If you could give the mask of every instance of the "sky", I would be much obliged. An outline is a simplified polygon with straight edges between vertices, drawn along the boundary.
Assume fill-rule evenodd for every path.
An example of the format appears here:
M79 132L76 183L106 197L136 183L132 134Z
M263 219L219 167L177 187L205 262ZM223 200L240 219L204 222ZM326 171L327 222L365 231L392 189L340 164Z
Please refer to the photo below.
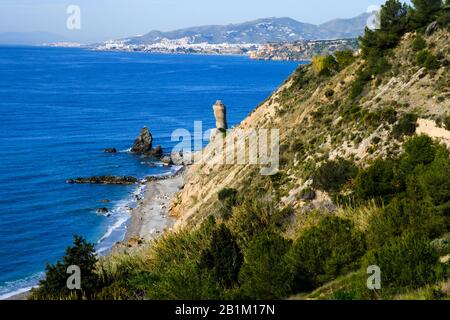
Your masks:
M290 17L302 22L318 24L336 18L350 18L367 11L368 7L372 5L381 5L386 0L0 0L0 33L7 32L48 32L62 35L73 40L87 43L143 34L153 30L167 31L187 27L211 24L221 24L238 23L266 17ZM67 21L70 15L66 9L71 5L77 5L80 9L80 29L70 30L67 26Z

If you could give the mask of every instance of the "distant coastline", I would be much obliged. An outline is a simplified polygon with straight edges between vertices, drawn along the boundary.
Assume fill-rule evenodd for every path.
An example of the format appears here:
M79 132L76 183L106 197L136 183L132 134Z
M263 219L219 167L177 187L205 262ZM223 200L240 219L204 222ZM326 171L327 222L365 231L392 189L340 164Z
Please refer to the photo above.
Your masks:
M4 165L0 171L2 181L7 181L1 213L2 223L10 227L0 230L7 241L0 243L0 254L5 258L0 260L0 296L6 297L36 285L42 276L46 262L53 263L64 255L64 250L71 242L73 234L81 235L93 243L103 240L99 246L105 248L124 239L127 230L126 226L131 227L130 211L138 205L133 199L140 184L126 186L88 185L76 186L65 183L69 178L100 176L132 176L138 179L163 174L169 171L163 164L149 165L149 159L126 153L139 129L144 125L150 126L157 142L169 150L176 144L171 141L171 133L178 128L190 128L195 120L202 119L206 128L214 126L209 107L217 98L221 98L231 106L230 122L234 124L242 120L256 104L268 95L297 67L296 63L253 63L244 58L206 56L202 57L185 57L173 55L155 55L93 52L84 48L59 48L13 45L0 49L0 68L5 76L0 79L3 89L0 95L0 105L8 118L0 142L0 146L6 149L13 143L14 153L3 152L0 159ZM115 154L104 153L104 148L114 147L119 151ZM17 131L23 124L26 118L28 131ZM263 73L271 73L271 78L258 77ZM14 167L22 170L9 170Z

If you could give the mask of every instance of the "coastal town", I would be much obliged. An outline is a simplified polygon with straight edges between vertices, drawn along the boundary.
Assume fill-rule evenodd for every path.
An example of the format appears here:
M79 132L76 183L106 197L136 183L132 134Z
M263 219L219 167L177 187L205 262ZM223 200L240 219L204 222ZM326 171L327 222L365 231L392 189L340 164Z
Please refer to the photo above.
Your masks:
M344 50L356 51L358 47L357 39L316 40L301 40L293 42L271 43L264 44L254 43L221 43L217 44L205 42L201 43L193 43L189 37L173 40L167 39L161 39L159 43L145 44L134 44L129 42L129 40L112 40L92 46L91 49L97 51L113 51L136 52L158 53L167 54L197 54L220 55L238 55L247 56L251 59L258 60L299 61L311 60L316 55L322 55Z

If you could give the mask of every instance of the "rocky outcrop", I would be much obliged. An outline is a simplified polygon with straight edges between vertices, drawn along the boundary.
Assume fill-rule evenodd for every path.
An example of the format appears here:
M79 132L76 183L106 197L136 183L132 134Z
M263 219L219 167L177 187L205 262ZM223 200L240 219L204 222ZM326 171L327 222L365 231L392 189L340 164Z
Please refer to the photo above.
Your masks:
M151 153L152 150L153 138L148 128L144 127L141 131L138 137L135 141L132 148L131 147L131 152L137 153L140 154L147 154Z
M97 214L106 214L110 211L105 207L103 208L101 208L97 209Z
M139 181L138 179L134 177L120 176L93 176L95 177L80 178L72 179L68 179L66 182L70 184L99 184L120 185L130 185L138 183Z
M438 29L438 25L437 21L433 21L435 22L430 23L427 27L425 31L425 35L429 37L430 36L434 34Z
M104 153L109 153L113 154L117 153L117 149L115 148L106 148L108 149L104 149Z
M153 149L152 149L150 153L151 155L151 156L159 158L163 156L163 150L161 146L159 145L158 145Z
M152 135L147 127L144 127L135 141L130 152L160 159L159 158L163 157L163 151L162 146L158 145L153 149L153 139Z
M227 130L228 128L226 116L226 108L222 101L218 100L217 101L213 107L215 119L216 119L216 128L220 130Z
M173 163L172 158L169 156L165 156L161 158L161 162L166 165L172 165Z

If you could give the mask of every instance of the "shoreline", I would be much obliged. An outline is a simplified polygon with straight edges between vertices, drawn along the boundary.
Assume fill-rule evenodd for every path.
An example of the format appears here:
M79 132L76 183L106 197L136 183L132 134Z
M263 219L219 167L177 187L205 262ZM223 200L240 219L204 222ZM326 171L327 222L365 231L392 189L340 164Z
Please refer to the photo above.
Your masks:
M117 242L111 247L109 252L106 256L112 255L119 252L123 252L135 248L144 242L148 242L164 234L164 232L172 228L176 219L169 214L171 202L176 194L181 189L184 184L184 177L185 167L181 166L178 170L167 175L157 176L144 183L145 189L143 196L137 202L137 206L130 211L130 215L128 227L123 241ZM27 300L31 293L31 289L26 288L21 290L17 293L5 298L4 300Z
M150 241L160 236L166 231L171 229L175 223L175 218L170 216L169 212L172 200L184 184L184 171L185 167L182 167L170 175L156 177L145 183L145 191L143 196L139 199L136 207L131 210L131 220L129 224L123 241L117 243L113 246L111 254L115 253L125 248L131 248L142 243Z

